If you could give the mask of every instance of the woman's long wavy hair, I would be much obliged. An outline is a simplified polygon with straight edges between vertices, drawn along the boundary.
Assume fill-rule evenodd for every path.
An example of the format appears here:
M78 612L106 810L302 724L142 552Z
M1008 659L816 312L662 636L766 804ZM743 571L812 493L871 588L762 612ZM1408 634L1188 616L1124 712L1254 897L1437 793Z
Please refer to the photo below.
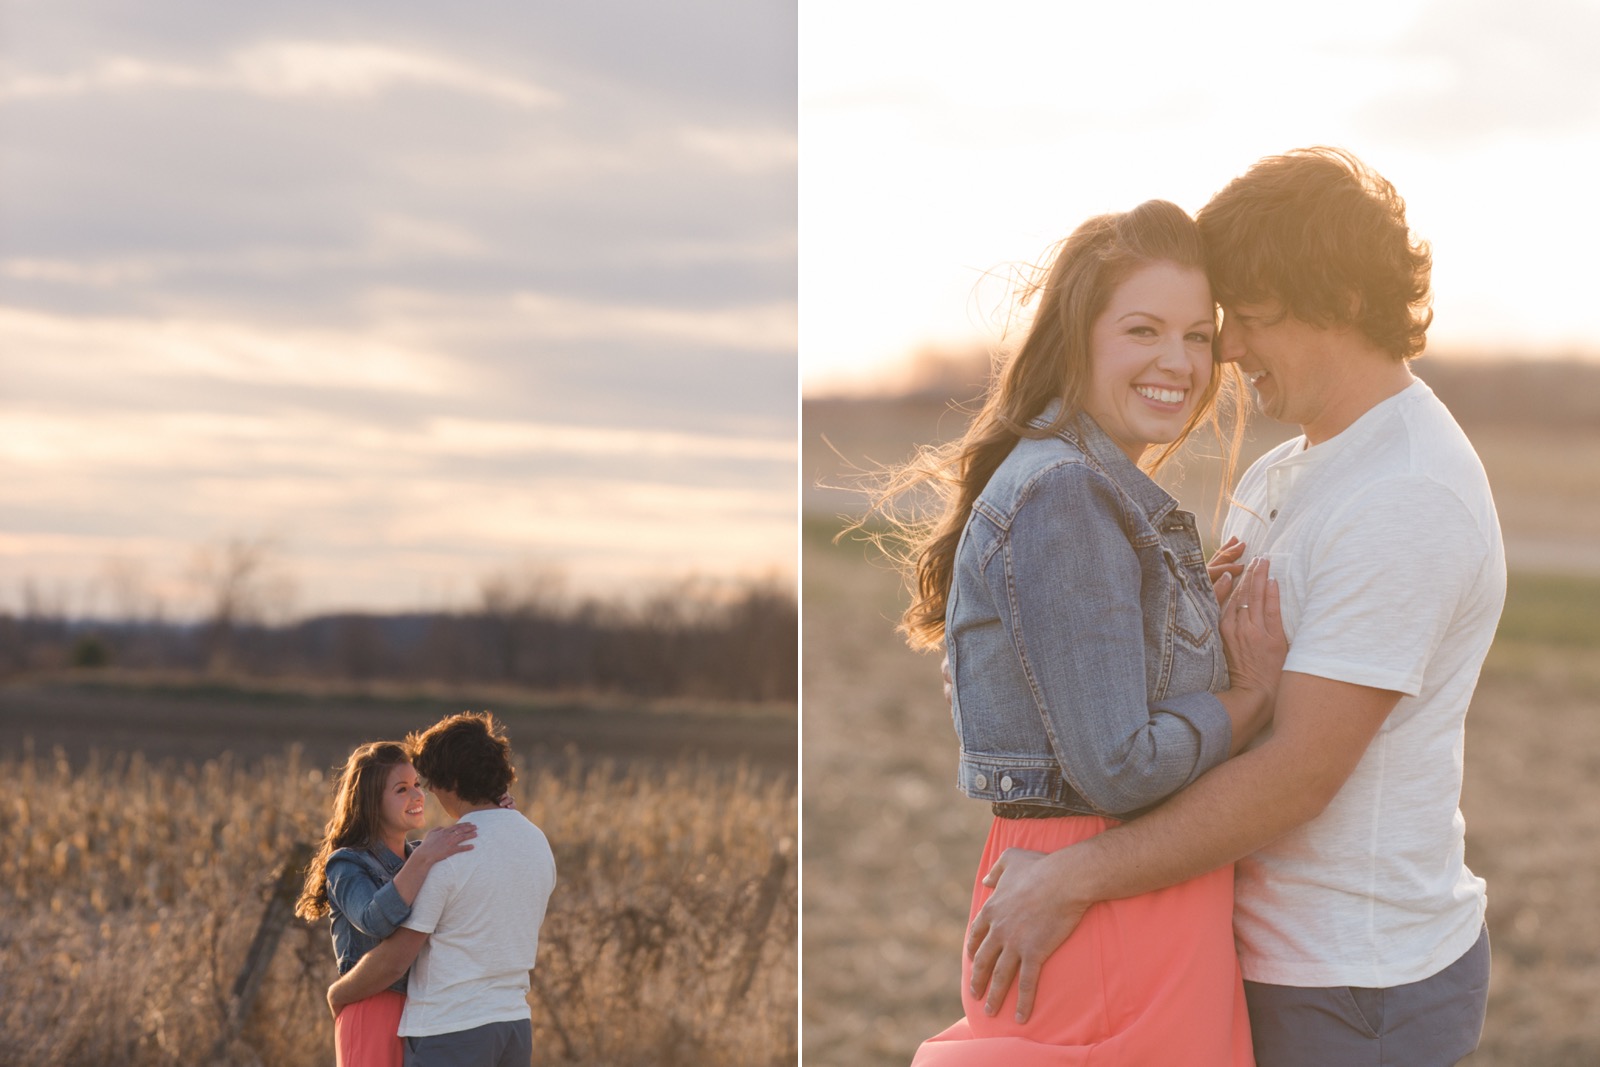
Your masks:
M914 649L936 648L944 638L946 603L953 576L955 552L974 501L1019 439L1049 437L1078 416L1091 378L1091 330L1117 287L1138 268L1161 261L1204 270L1206 258L1197 226L1187 213L1170 202L1152 199L1127 212L1092 217L1051 250L1048 267L1037 267L1019 294L1019 306L1037 305L1022 344L995 374L980 409L961 438L942 446L925 446L907 465L890 471L875 490L871 510L887 519L898 548L885 548L906 574L913 598L899 626ZM1210 424L1224 446L1224 487L1231 483L1246 413L1235 368L1217 363L1199 403L1176 440L1147 453L1140 467L1153 473L1173 458L1196 427ZM912 490L932 490L938 507L907 510L894 505ZM1063 403L1059 414L1042 430L1028 424L1058 397ZM1217 417L1220 396L1231 413L1231 430L1225 433Z
M368 846L381 838L380 814L382 801L390 773L395 767L413 763L413 753L404 743L389 741L365 743L354 750L336 777L334 806L323 839L306 870L305 882L295 907L295 914L310 922L330 913L326 879L326 866L330 855L339 848Z

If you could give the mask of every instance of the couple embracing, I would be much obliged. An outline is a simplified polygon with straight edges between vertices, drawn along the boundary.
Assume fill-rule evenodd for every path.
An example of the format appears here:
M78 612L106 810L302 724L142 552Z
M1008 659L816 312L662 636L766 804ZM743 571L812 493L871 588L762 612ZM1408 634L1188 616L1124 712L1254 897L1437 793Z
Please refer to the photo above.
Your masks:
M929 481L947 493L942 519L913 535L914 598L903 623L914 645L945 649L964 794L991 804L995 816L978 875L964 960L964 1018L921 1045L914 1064L1332 1067L1453 1065L1473 1052L1481 1034L1490 971L1483 882L1465 866L1460 798L1465 714L1504 601L1505 563L1496 513L1480 460L1447 410L1407 366L1426 343L1431 261L1392 185L1347 152L1315 147L1261 160L1191 218L1165 201L1090 220L1068 237L1029 295L1038 303L1028 332L963 439L899 473L899 487ZM1224 402L1240 399L1241 372L1260 412L1303 431L1253 464L1232 492L1222 548L1207 561L1192 517L1149 477Z
M324 840L309 866L296 913L310 921L329 914L340 977L328 990L338 1067L527 1067L533 1047L527 994L545 910L556 880L553 856L544 833L514 808L508 791L515 778L509 741L492 715L463 712L403 741L365 743L351 754L337 780L334 808ZM455 822L416 841L407 838L424 825L424 787Z

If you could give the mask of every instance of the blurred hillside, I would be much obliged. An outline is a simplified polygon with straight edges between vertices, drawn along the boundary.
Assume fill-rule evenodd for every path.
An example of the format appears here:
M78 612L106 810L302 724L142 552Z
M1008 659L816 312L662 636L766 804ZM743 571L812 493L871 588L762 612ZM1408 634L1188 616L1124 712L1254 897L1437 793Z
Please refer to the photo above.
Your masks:
M78 617L44 597L31 597L22 613L0 612L0 682L69 669L279 681L305 685L332 682L436 683L504 687L548 693L622 694L630 697L790 703L796 696L798 613L793 591L776 583L753 583L731 590L689 580L641 603L559 598L538 580L485 582L479 604L460 610L382 615L347 613L271 622L246 609L238 595L197 624L154 617L109 619Z
M1445 401L1478 450L1492 483L1513 569L1557 573L1600 573L1600 363L1575 360L1471 359L1432 354L1413 363L1413 369ZM865 499L859 488L876 468L906 460L916 444L944 441L959 435L982 390L988 366L981 353L954 357L921 356L910 372L908 389L897 395L805 398L802 415L802 508L810 518L859 514ZM1215 441L1201 441L1162 479L1186 509L1196 512L1204 530L1215 510L1221 476ZM1241 467L1297 431L1254 415L1248 423Z

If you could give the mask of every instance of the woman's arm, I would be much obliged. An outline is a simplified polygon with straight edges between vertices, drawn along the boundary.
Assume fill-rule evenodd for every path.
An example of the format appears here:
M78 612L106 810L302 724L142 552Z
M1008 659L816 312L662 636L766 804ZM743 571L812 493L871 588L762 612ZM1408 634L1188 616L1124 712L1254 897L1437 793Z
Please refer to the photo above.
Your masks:
M390 936L399 924L409 915L410 905L401 899L392 882L380 886L374 884L373 877L355 858L341 857L336 853L327 863L328 896L332 906L357 929L369 936L382 939Z
M459 823L455 826L436 828L429 832L392 881L381 886L374 886L372 877L356 859L335 855L327 862L328 898L356 928L375 938L389 938L407 917L428 871L435 863L473 847L468 841L477 834L471 823Z
M477 828L472 822L458 822L450 827L437 827L429 831L418 846L413 850L400 871L396 873L392 883L396 892L409 911L431 867L435 864L460 852L472 850L474 846L468 842L477 836Z

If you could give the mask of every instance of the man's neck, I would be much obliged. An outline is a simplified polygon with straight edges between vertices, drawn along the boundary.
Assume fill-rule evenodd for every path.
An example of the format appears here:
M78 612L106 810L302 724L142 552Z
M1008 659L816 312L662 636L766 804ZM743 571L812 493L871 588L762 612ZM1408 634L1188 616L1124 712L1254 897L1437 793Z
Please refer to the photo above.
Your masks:
M1316 418L1300 426L1309 446L1320 444L1338 435L1379 404L1403 391L1416 381L1406 362L1395 360L1383 353L1368 351L1351 357L1342 364L1346 369L1338 378L1323 409Z
M436 788L433 793L440 805L451 818L458 820L466 814L497 809L499 804L493 803L482 803L469 801L450 791Z

